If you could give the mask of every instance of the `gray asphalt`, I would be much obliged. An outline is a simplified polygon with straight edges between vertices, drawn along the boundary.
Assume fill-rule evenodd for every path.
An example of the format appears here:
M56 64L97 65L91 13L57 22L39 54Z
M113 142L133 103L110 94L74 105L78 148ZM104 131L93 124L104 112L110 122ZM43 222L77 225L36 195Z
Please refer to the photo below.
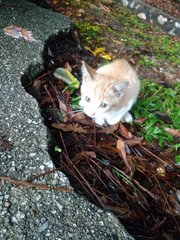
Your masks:
M43 66L42 54L45 42L50 36L55 35L64 30L69 31L71 24L70 19L52 11L38 7L32 3L21 0L2 0L0 7L0 85L0 177L6 176L15 179L25 180L44 171L47 171L54 168L53 164L47 152L47 130L43 123L36 100L25 91L21 84L21 80L29 66ZM43 190L16 186L8 181L1 181L0 188L0 240L42 240L47 239L60 240L97 239L95 240L122 239L133 239L124 229L115 216L98 208L90 203L84 198L78 195L74 192L66 193L57 191ZM33 36L37 41L31 43L25 40L5 35L3 28L11 25L16 25L27 29L32 32ZM35 183L47 184L53 187L62 186L69 186L69 181L61 172L57 172L39 179Z

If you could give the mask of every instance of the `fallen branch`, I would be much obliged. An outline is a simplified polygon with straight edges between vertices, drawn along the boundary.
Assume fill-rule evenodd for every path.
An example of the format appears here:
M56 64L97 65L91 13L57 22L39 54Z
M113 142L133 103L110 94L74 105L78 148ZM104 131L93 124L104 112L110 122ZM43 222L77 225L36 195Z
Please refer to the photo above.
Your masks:
M14 184L16 187L21 186L21 185L27 187L32 188L36 188L42 190L53 190L67 192L71 192L72 190L73 189L69 186L70 187L49 187L46 185L35 183L31 183L25 180L22 180L14 179L10 177L4 176L0 176L0 180L2 183L7 182Z

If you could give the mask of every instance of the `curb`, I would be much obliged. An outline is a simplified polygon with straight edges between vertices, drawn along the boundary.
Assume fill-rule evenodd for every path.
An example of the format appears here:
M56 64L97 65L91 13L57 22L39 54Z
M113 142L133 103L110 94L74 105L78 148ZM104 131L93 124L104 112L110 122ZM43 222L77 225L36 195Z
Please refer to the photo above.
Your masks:
M127 7L133 10L137 13L137 16L141 19L145 20L156 25L160 27L166 32L170 35L175 36L175 35L180 36L180 20L173 17L156 8L149 5L140 0L118 0L119 3L125 7Z

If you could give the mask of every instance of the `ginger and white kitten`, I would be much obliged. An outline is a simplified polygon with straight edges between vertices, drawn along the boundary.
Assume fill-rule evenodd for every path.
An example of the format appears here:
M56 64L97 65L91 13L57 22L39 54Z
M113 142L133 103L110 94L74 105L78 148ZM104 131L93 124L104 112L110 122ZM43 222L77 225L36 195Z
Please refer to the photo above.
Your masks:
M136 101L139 93L140 87L140 83L138 79L137 75L134 69L130 66L126 60L122 59L108 64L101 67L96 70L93 69L87 64L83 61L82 64L82 74L81 97L80 106L82 106L84 113L93 118L98 125L102 125L106 124L113 125L121 121L130 122L133 120L131 115L129 112L133 105Z

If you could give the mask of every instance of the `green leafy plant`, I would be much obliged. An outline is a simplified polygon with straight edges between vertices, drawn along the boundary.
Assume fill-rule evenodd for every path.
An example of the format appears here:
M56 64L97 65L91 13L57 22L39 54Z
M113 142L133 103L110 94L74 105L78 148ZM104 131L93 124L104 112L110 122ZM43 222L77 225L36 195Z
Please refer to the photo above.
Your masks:
M180 164L180 155L177 155L176 158L176 162L179 166Z
M62 150L61 149L59 146L55 146L54 151L60 153L61 153Z
M94 39L94 38L99 36L100 32L100 28L98 24L94 25L89 22L84 21L80 21L75 24L77 28L81 31L81 34L83 38L86 42L89 42Z
M163 59L167 58L168 59L178 65L179 63L180 65L179 51L180 53L180 42L178 41L173 42L171 38L169 36L165 35L159 38L155 37L156 36L152 37L153 48L154 52L158 58Z
M154 67L158 65L157 62L157 61L158 60L149 58L145 55L141 56L141 59L138 61L139 65L140 65L147 68L148 67Z
M127 16L121 12L119 18L119 20L123 27L123 31L116 33L114 30L114 35L116 35L123 40L126 44L126 48L129 49L133 49L137 52L137 48L147 49L150 53L154 53L153 54L156 58L160 60L164 60L167 62L171 62L172 65L176 65L180 64L179 51L180 53L180 42L176 40L165 34L151 34L152 30L151 26L146 23L145 23L138 19L135 15L131 14L131 18L129 15ZM147 57L142 55L145 54L140 52L139 53L142 58L141 65L147 67L148 63L143 65L143 57ZM156 31L157 26L154 26L154 31ZM154 66L154 62L149 64Z
M175 88L165 88L161 85L150 81L144 78L141 83L141 95L133 109L134 114L136 119L140 118L144 118L148 119L141 125L142 129L139 134L144 137L146 141L152 141L157 140L161 148L166 142L173 148L173 138L171 134L167 133L164 129L168 127L171 128L180 129L180 110L179 106L180 100L180 84L176 84ZM176 144L173 149L177 150L180 146ZM159 114L163 114L164 119L159 118ZM168 124L166 121L168 118Z
M70 104L73 110L74 109L80 109L79 102L81 98L80 96L75 97L71 96Z

